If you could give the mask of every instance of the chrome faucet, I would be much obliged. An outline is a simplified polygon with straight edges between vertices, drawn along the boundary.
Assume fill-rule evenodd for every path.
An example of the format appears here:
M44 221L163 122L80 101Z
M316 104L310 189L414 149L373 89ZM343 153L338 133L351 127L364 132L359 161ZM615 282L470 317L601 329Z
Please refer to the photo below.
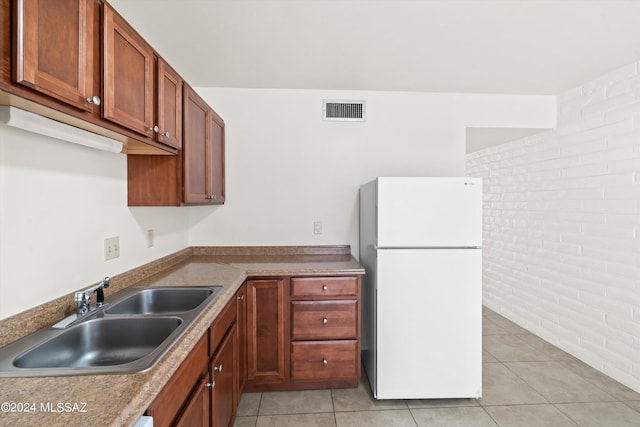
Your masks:
M95 285L83 291L75 293L75 299L77 306L77 315L80 316L87 314L90 310L91 296L95 291L97 295L96 300L96 309L104 305L104 293L103 289L108 288L110 284L110 277L106 276L103 280L99 282Z

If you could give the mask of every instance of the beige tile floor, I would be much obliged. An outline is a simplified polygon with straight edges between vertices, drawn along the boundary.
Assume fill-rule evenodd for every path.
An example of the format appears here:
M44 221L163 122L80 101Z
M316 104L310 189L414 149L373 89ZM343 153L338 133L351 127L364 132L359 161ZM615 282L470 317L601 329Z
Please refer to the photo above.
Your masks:
M482 399L377 401L372 398L366 378L362 379L357 389L323 390L296 392L247 393L242 395L235 426L280 427L332 426L337 427L445 426L476 427L562 427L566 426L611 427L640 426L640 395L532 334L503 317L485 308L483 314L483 395Z

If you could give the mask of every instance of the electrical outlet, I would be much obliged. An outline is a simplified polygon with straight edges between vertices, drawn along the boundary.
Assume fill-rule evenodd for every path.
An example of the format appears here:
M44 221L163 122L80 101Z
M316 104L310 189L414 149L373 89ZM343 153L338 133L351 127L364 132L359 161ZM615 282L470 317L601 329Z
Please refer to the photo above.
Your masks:
M322 222L320 221L316 221L313 223L314 227L314 234L318 235L321 234L322 234Z
M108 238L104 240L104 253L105 261L110 260L116 258L120 256L119 245L119 236Z
M149 229L148 231L147 229L146 239L147 237L147 247L150 248L154 246L154 231L153 229Z

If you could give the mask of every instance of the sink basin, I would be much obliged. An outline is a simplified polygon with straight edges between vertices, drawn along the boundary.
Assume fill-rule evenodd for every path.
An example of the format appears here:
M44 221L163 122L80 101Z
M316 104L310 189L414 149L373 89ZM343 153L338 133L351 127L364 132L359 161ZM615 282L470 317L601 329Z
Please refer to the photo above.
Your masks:
M86 321L70 328L58 335L38 345L15 359L13 365L19 368L81 368L120 365L136 361L151 353L161 345L173 331L181 325L182 319L175 317L157 317L153 318L101 318Z
M72 315L50 327L43 328L0 349L0 377L18 377L107 374L131 374L145 371L153 367L187 331L190 326L217 297L223 286L189 287L129 287L107 297L105 306L96 308L84 316Z
M215 292L220 288L187 288L175 287L173 288L150 288L142 290L113 305L106 310L106 314L160 314L182 312L193 310L201 304Z

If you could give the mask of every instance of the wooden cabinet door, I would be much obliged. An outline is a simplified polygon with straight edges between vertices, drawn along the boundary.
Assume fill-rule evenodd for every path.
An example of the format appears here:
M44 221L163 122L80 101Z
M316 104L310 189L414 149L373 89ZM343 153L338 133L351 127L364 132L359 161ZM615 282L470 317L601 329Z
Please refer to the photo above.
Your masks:
M212 360L210 367L210 374L212 379L211 402L211 425L214 427L229 427L233 419L236 404L234 397L236 384L235 379L235 374L237 370L236 364L237 344L236 326L234 325L218 348Z
M178 74L162 59L158 57L157 100L157 107L158 127L157 140L165 144L179 149L182 148L182 80Z
M211 164L209 171L211 175L209 179L211 188L210 195L212 203L217 203L222 204L225 200L225 170L224 147L224 121L214 111L210 111L211 119L211 138L210 152L207 156L210 158Z
M246 283L238 291L236 294L236 331L238 338L238 362L237 377L236 402L239 402L240 396L245 386L247 375L247 364L246 341L246 305L247 300Z
M154 417L154 426L159 427L172 426L187 406L195 407L199 406L204 408L203 404L194 399L193 390L197 387L206 386L207 382L202 379L208 377L209 360L208 347L208 334L205 334L198 342L194 348L157 396L147 410L145 414ZM193 408L189 411L197 414L197 409ZM198 393L205 393L203 390L198 389ZM194 418L190 414L189 419ZM208 403L206 407L208 413Z
M202 378L182 412L174 425L176 427L208 427L210 418L210 399L209 378L207 377Z
M103 117L148 137L154 137L153 123L154 105L153 87L154 77L154 54L152 48L105 2L103 13L103 95Z
M260 383L270 382L275 383L287 381L286 361L288 361L286 336L285 331L287 282L283 279L267 279L263 280L247 280L247 380L251 382Z
M98 36L98 21L99 7L94 0L58 0L54 1L32 0L17 0L16 7L14 77L15 81L83 110L92 111L94 107L93 96L99 96L99 65Z
M207 180L207 170L211 168L210 158L206 155L210 145L210 122L208 113L211 108L189 87L185 85L184 96L184 134L183 145L184 167L184 201L188 204L203 204L209 202L210 184Z

